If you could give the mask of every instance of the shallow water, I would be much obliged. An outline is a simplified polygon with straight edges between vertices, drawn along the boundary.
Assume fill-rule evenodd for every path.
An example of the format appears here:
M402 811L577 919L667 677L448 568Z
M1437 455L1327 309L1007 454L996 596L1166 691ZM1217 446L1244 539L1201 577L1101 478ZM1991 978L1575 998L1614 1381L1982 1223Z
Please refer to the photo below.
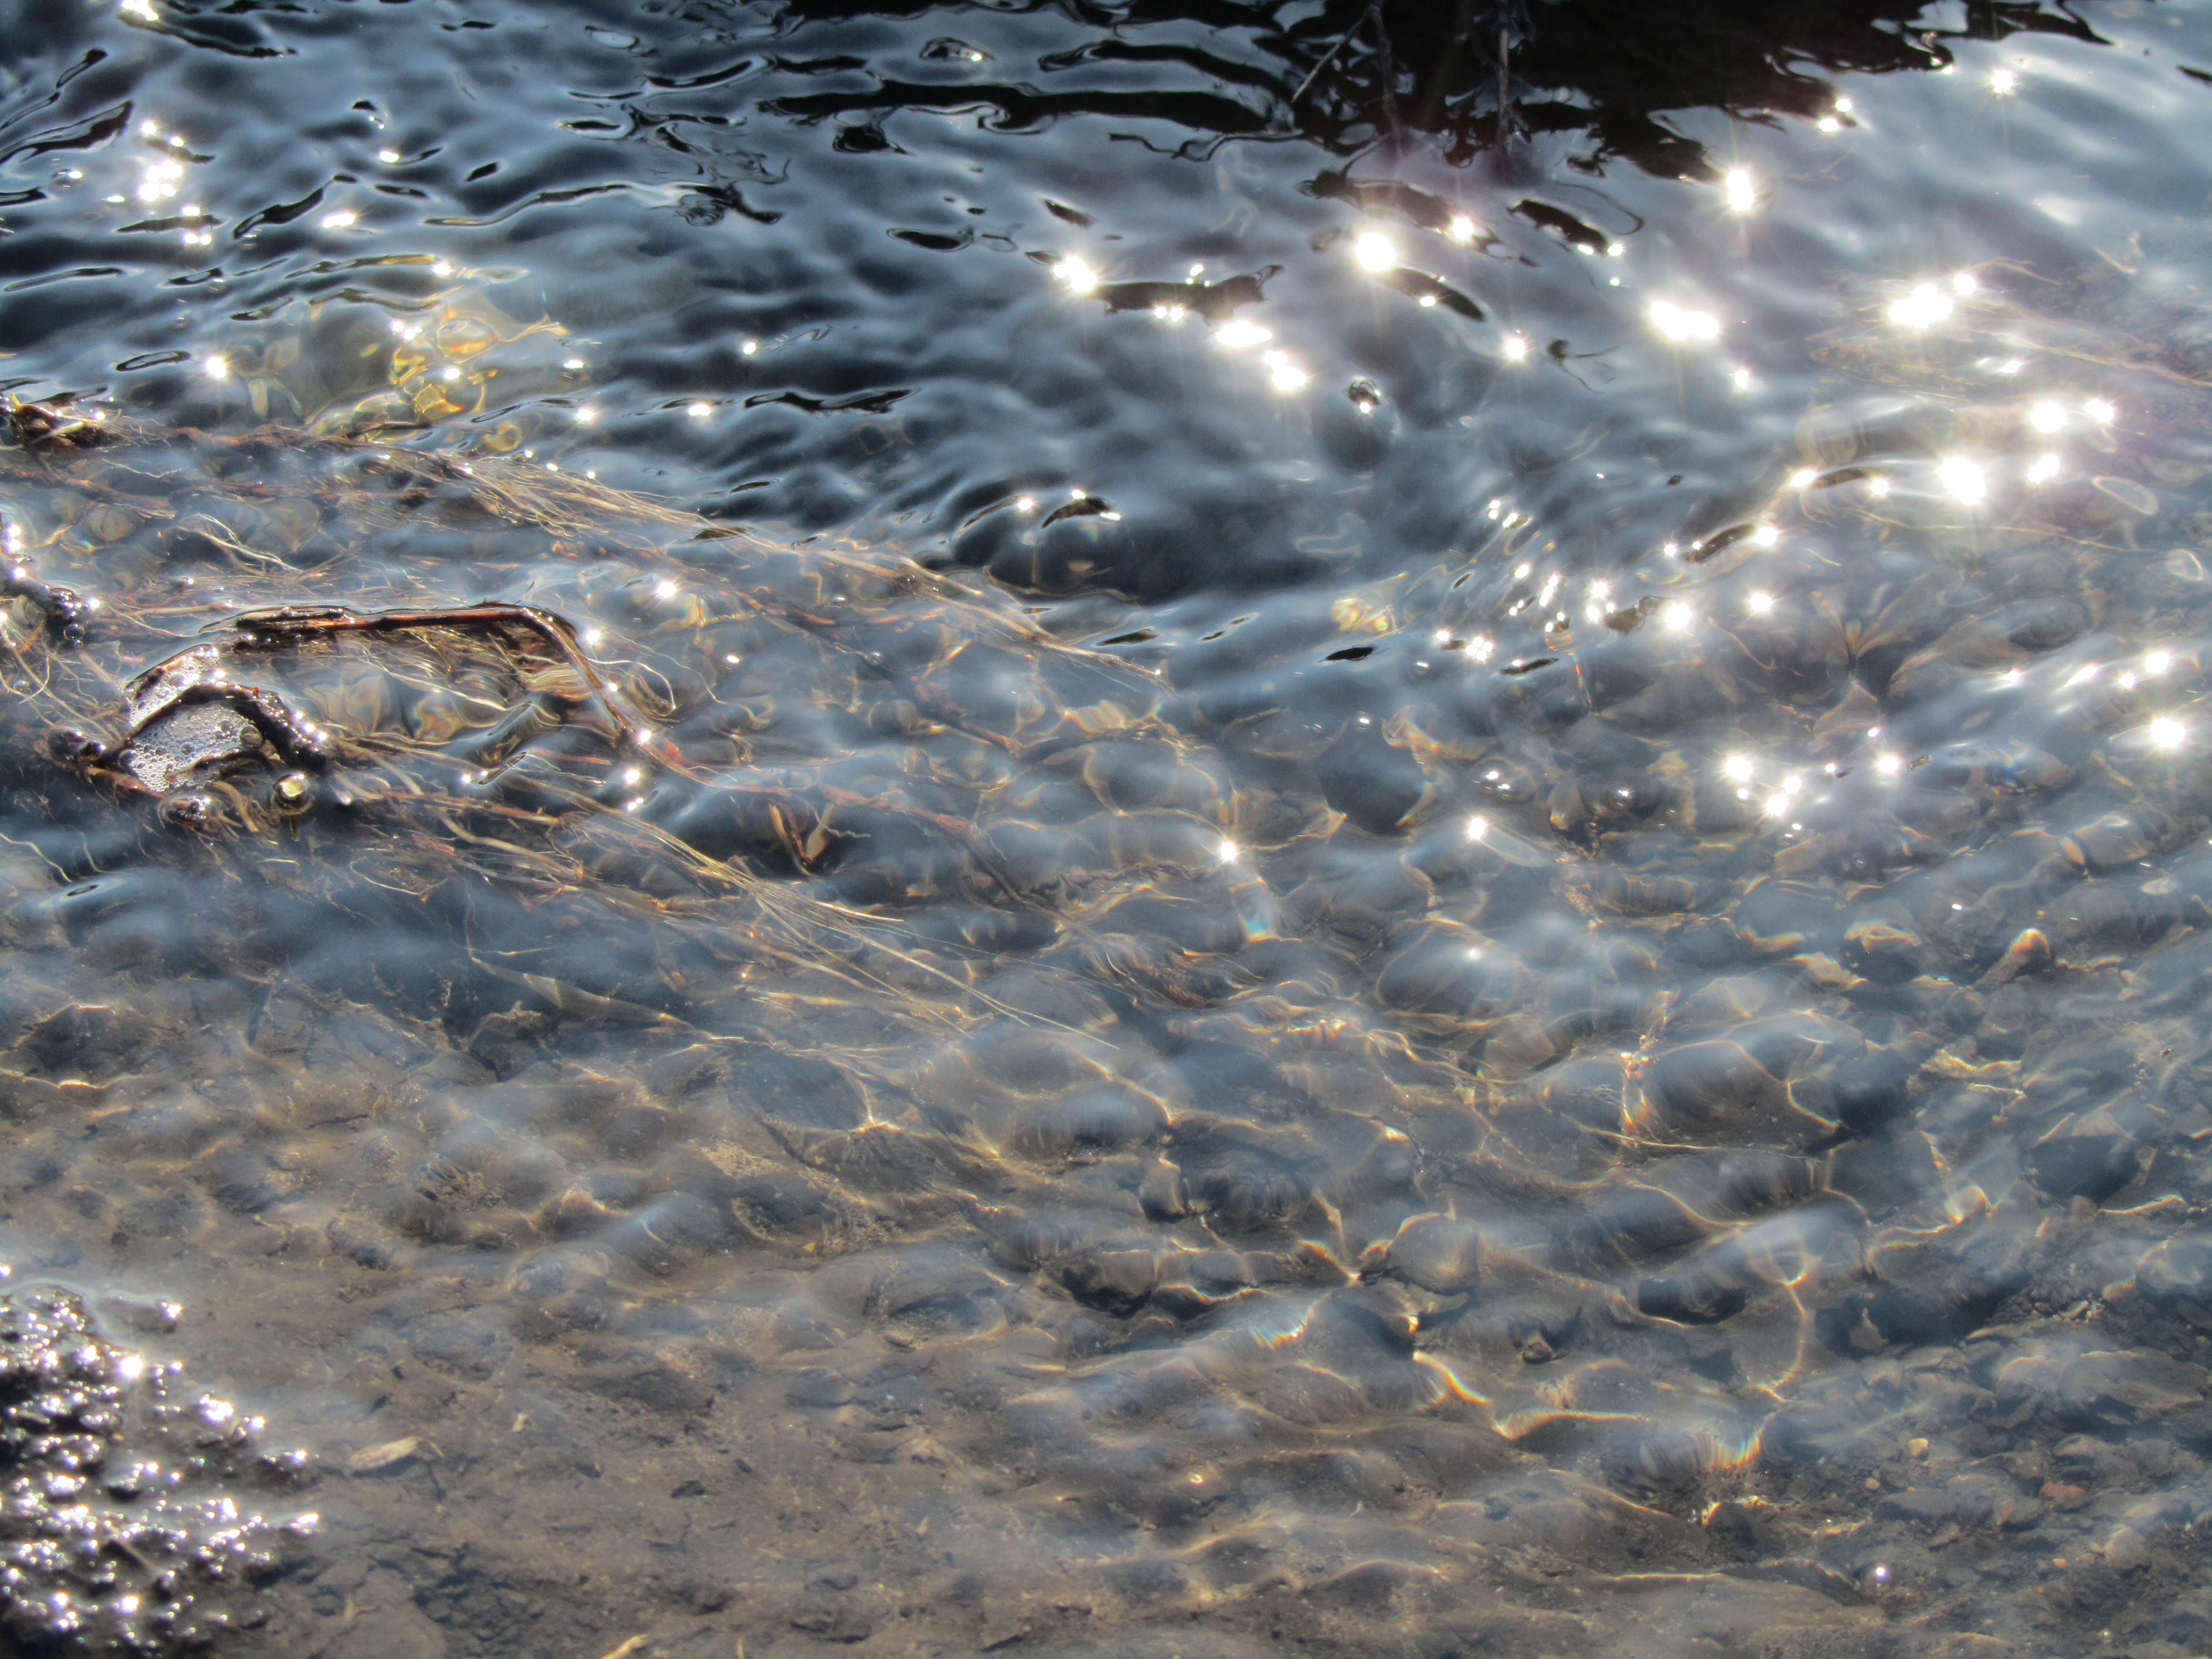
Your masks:
M1784 29L1762 8L1419 9L74 3L0 9L0 385L85 423L0 450L14 592L0 716L0 1106L9 1642L35 1654L197 1632L219 1656L939 1654L2191 1654L2212 1638L2202 1565L2212 1452L2212 1051L2207 1051L2212 326L2201 295L2212 7L1836 6Z

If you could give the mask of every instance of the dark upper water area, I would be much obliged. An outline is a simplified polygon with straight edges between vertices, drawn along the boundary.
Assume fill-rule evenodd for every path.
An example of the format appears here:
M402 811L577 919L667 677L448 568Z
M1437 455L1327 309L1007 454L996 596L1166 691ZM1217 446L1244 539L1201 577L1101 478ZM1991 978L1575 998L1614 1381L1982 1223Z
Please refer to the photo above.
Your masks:
M696 1659L813 1654L1951 1658L2008 1653L2184 1659L2212 1645L2212 3L504 3L493 0L0 0L0 1653L309 1659Z

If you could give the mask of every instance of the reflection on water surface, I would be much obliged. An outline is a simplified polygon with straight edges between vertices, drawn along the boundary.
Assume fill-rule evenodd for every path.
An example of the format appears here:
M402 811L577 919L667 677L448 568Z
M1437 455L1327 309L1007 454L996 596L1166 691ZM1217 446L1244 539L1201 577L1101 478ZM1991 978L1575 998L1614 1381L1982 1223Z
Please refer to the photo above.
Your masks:
M0 988L7 1630L27 1652L109 1651L195 1627L229 1655L938 1653L2189 1652L2201 1645L2212 1261L2205 1239L2208 522L2201 137L2212 18L2197 4L1751 9L1285 7L1198 11L132 4L18 9L0 100L0 351L17 407L0 472L7 554Z

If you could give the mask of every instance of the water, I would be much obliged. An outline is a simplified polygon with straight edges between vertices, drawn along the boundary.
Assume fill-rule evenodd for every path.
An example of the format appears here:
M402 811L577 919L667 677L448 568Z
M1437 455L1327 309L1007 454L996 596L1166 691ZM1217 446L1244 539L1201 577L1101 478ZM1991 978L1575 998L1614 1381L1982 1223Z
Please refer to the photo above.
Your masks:
M1809 20L1626 7L1167 9L72 3L0 13L0 384L47 407L0 456L17 592L6 618L0 1187L11 1644L42 1654L195 1629L219 1656L1465 1653L2191 1654L2207 1643L2208 1089L2207 315L2200 292L2212 11L2197 3L1837 9Z

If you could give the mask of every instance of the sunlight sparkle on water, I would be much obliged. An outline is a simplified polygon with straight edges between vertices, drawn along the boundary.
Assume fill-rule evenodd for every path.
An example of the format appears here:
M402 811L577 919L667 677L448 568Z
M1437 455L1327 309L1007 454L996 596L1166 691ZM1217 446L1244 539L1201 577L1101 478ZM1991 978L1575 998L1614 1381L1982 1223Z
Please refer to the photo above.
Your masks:
M2091 420L2099 424L2109 424L2116 416L2117 411L2115 406L2108 401L2101 398L2086 400L2082 405L2083 413Z
M2160 717L2152 721L2148 729L2149 739L2156 748L2170 750L2178 748L2186 738L2185 727L2182 722L2172 717Z
M1678 601L1668 605L1662 611L1661 619L1664 627L1671 632L1684 632L1691 626L1694 619L1694 613L1691 606L1684 602Z
M1231 319L1215 331L1215 340L1223 346L1233 349L1240 349L1263 343L1273 337L1271 331L1247 319Z
M1747 602L1747 608L1754 614L1766 614L1773 609L1775 602L1772 594L1761 591L1754 591L1748 595Z
M2046 453L2032 463L2027 470L2026 476L2029 483L2038 484L2046 483L2057 477L2061 468L2061 459L2056 453Z
M1090 264L1079 256L1070 255L1063 258L1057 265L1057 274L1073 293L1086 295L1095 290L1098 283L1098 274Z
M1949 317L1954 310L1954 302L1932 283L1923 283L1890 305L1887 314L1893 324L1915 330L1923 330Z
M200 365L203 374L211 380L224 380L230 371L226 358L219 355L212 355L202 359Z
M1516 334L1506 336L1501 343L1502 353L1508 361L1518 362L1526 359L1528 348L1525 338Z
M1723 763L1723 775L1730 781L1740 783L1747 781L1753 775L1754 763L1748 756L1739 753L1729 756Z
M2171 666L2172 659L2170 653L2162 650L2148 653L2143 659L2142 667L2144 673L2154 676L2164 674Z
M1370 231L1362 234L1355 240L1352 251L1355 259L1365 269L1375 271L1388 270L1397 264L1398 252L1391 239L1379 232Z
M1986 479L1981 468L1964 457L1945 458L1936 467L1936 478L1948 495L1963 504L1971 506L1982 502L1987 493Z
M1474 221L1463 215L1452 217L1447 228L1447 234L1453 241L1462 244L1469 243L1474 239L1478 228Z
M2063 428L2069 419L2064 406L2054 401L2045 400L2033 404L2029 412L2029 422L2038 432L2054 433Z
M1756 206L1757 196L1753 179L1747 170L1739 168L1728 171L1724 181L1727 204L1730 210L1740 215L1750 212Z
M1999 96L2009 95L2017 89L2018 79L2015 72L2009 69L2001 68L1993 71L1990 76L1988 84L1992 93Z
M1674 341L1716 339L1720 331L1719 321L1710 313L1689 310L1663 301L1654 302L1650 308L1650 314L1655 325L1665 337Z
M702 401L691 403L687 409L687 413L691 419L704 420L710 416L713 411L712 404Z
M184 173L182 164L173 160L162 160L149 163L134 193L139 201L150 204L165 200L178 193Z
M1466 834L1468 841L1481 842L1486 836L1489 828L1488 821L1484 815L1476 814L1470 817L1466 826Z
M1280 351L1269 351L1263 356L1270 369L1270 382L1277 392L1285 393L1297 391L1307 384L1311 377Z

